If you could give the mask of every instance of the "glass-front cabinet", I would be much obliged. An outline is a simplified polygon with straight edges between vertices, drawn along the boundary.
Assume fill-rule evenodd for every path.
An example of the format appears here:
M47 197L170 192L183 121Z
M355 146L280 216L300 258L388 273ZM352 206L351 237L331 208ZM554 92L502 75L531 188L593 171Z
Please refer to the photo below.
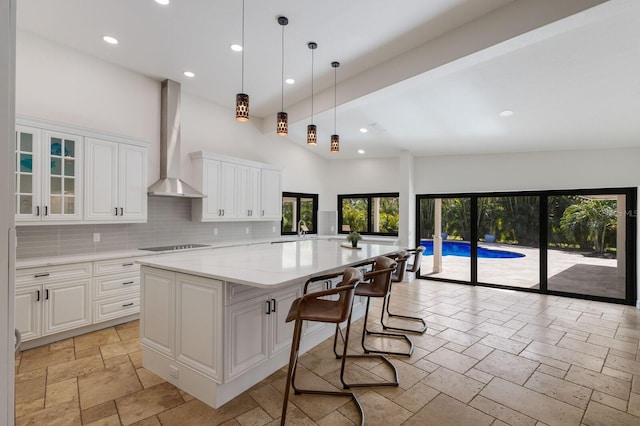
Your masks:
M81 136L59 132L47 131L26 126L16 126L16 221L22 222L45 221L77 221L82 219L81 198L81 160Z

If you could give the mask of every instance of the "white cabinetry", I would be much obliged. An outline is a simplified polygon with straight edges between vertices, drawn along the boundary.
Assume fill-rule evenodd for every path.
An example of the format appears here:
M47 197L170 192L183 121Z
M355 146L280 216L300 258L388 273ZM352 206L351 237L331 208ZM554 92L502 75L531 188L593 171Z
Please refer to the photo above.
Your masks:
M59 131L45 130L34 127L18 125L16 129L16 205L15 209L17 222L43 222L47 221L59 223L65 221L73 222L81 220L82 216L82 137L74 134Z
M16 306L15 315L16 327L20 330L24 341L80 327L91 324L91 263L72 264L16 270Z
M265 220L275 220L280 221L282 218L282 200L281 177L281 171L276 169L262 168L261 173L261 218Z
M16 222L22 225L35 224L77 224L86 221L99 222L145 222L147 218L147 159L146 144L132 139L73 126L19 116L16 127L15 154L16 161L15 212Z
M92 297L93 323L97 323L121 317L138 313L140 309L140 268L131 257L94 262L93 268L94 272Z
M183 366L206 376L217 382L222 382L222 371L223 360L221 343L223 338L223 282L189 275L164 271L143 267L141 271L142 280L141 291L144 309L141 313L141 343L169 359L176 367L176 372Z
M292 340L294 322L285 323L285 320L292 302L301 295L301 287L297 285L293 287L284 289L227 306L226 315L226 334L225 338L226 358L226 379L230 381L289 348Z
M85 202L85 220L90 221L113 222L147 222L147 173L146 169L147 159L146 147L137 146L93 138L87 138L85 146L86 181Z
M281 195L280 170L260 163L202 152L191 153L194 187L207 195L207 199L193 199L192 215L194 221L246 221L281 220Z

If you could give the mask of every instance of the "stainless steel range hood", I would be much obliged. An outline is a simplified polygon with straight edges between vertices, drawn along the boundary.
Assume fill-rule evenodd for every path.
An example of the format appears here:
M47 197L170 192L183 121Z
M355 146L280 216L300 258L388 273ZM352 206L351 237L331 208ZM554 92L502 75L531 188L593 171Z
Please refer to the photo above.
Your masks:
M160 179L148 188L148 196L162 196L196 198L202 198L207 197L183 181L179 178L180 170L180 148L181 118L180 114L181 90L180 83L167 79L162 82L161 91L161 124L160 147Z

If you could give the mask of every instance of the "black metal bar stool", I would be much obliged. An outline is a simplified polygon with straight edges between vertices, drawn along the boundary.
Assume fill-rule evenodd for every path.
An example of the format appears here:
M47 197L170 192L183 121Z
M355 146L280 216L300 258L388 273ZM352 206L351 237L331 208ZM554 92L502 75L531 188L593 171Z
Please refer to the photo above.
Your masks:
M398 264L396 270L392 275L392 282L402 282L405 274L405 270L409 272L415 272L419 269L423 253L425 249L422 245L414 249L404 251L391 256L390 257L395 259ZM417 322L421 324L416 328L411 329L396 327L385 324L384 315L385 309L383 305L383 314L381 320L382 325L384 330L385 329L423 334L427 330L427 326L425 320L419 317L410 316L391 313L389 309L390 303L391 291L383 303L386 305L386 312L389 318L397 318L408 321ZM413 264L407 266L407 262L413 252L414 256L414 260ZM404 252L404 256L400 254Z
M303 394L329 395L336 396L347 396L352 398L361 415L361 426L364 425L364 412L355 394L349 392L335 391L326 391L298 388L295 383L295 378L301 338L303 320L330 323L335 323L338 331L341 322L346 321L346 326L341 367L341 377L344 372L350 327L353 301L356 287L360 282L362 278L361 272L354 268L346 268L342 274L334 274L315 277L310 278L305 284L303 296L294 301L287 315L286 322L295 321L294 331L281 418L281 425L285 425L286 415L290 389L292 386L296 395ZM313 282L329 280L342 275L342 280L335 288L311 293L307 293L308 285ZM338 300L330 300L324 297L338 294Z

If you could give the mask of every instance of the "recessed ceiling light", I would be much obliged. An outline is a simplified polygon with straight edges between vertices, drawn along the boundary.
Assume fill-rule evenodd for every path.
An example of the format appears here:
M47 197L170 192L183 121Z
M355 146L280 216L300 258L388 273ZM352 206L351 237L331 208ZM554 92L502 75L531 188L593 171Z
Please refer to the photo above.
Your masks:
M291 78L288 78L284 81L288 84L290 84L290 85L295 83L295 80Z
M195 77L195 74L193 72L189 71L185 71L184 74L186 77L190 77L191 78Z
M502 117L510 117L514 115L514 112L510 110L505 110L499 113L501 114L498 114Z
M357 152L360 154L364 154L366 152L362 149L359 149Z
M168 5L170 2L170 0L155 0L156 2L157 3L164 6Z
M108 43L114 45L118 44L118 40L115 38L111 36L105 35L104 37L103 35L103 40Z
M243 49L242 45L237 44L233 44L231 45L230 46L231 50L235 51L236 52L241 52Z
M360 131L362 133L367 133L368 131L368 129L366 128L360 128L359 132Z

